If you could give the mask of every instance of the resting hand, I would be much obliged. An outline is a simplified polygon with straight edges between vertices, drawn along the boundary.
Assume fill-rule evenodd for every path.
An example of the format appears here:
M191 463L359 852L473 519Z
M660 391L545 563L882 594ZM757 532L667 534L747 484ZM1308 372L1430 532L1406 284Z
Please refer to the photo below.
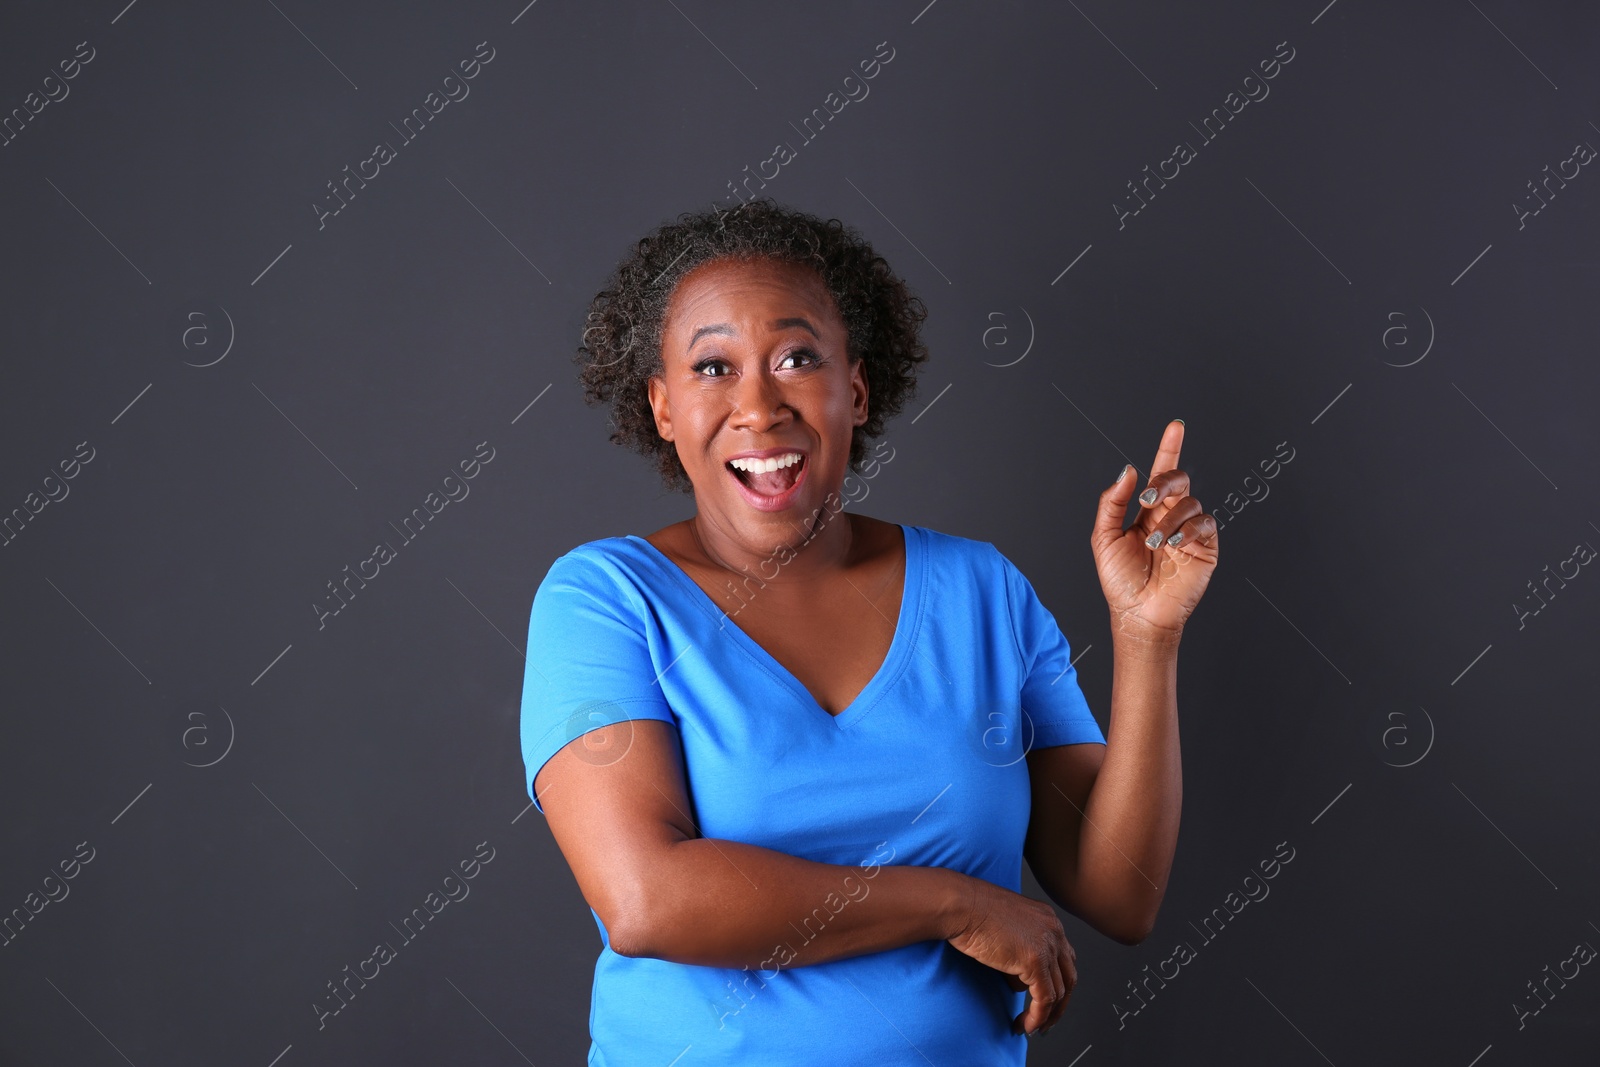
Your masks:
M1028 990L1031 1001L1012 1023L1012 1033L1033 1033L1046 1030L1061 1018L1077 979L1074 951L1055 912L1049 904L1023 896L981 878L971 878L973 894L962 932L947 940L955 949L1004 974L1013 991Z

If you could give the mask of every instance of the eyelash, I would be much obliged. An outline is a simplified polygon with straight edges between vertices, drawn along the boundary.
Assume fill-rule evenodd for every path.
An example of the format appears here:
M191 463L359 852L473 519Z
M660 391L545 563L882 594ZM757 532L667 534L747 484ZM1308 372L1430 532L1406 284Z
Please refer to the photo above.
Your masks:
M820 365L825 361L811 349L802 347L791 350L785 354L785 359L798 355L803 355L809 358L814 365ZM699 375L705 368L717 364L722 364L727 362L717 357L708 357L693 365L692 370ZM722 377L726 375L718 374L710 377Z

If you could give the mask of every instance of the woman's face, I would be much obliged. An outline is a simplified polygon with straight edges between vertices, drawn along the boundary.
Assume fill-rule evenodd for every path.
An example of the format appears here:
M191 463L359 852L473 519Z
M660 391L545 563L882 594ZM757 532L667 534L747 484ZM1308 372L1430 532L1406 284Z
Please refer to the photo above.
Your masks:
M794 545L808 539L830 493L835 495L829 514L841 507L836 499L847 470L853 431L868 415L868 392L862 365L848 362L846 327L821 279L808 267L767 259L745 262L723 259L703 264L682 278L670 301L662 334L662 373L649 381L649 396L659 434L672 443L691 481L701 522L755 551ZM750 454L781 461L797 453L800 460L774 472L738 472L729 461Z

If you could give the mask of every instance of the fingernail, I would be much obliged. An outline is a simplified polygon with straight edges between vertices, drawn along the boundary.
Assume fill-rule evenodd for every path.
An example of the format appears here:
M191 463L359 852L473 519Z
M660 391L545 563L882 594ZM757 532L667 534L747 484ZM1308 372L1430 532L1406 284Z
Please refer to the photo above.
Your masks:
M1162 532L1158 530L1152 533L1144 542L1147 547L1153 549L1157 548L1161 543L1163 536Z
M1178 418L1173 421L1177 421L1181 424L1182 424L1186 425L1182 419Z
M1140 494L1139 498L1142 503L1148 506L1154 504L1157 498L1158 492L1154 486Z
M1184 539L1184 533L1180 530L1171 537L1167 542L1168 546L1175 547Z
M1114 481L1114 484L1119 483L1126 475L1130 465L1125 464L1123 468L1121 468L1117 477Z

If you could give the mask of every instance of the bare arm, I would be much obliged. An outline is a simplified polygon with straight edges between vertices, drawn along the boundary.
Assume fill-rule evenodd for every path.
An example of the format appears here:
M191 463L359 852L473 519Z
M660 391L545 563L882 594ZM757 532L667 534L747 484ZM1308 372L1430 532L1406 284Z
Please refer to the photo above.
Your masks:
M1178 465L1186 425L1176 418L1165 427L1136 521L1127 529L1121 528L1136 485L1129 464L1102 494L1090 540L1112 622L1114 661L1110 721L1103 753L1088 745L1054 747L1029 754L1034 813L1024 852L1040 884L1064 908L1085 918L1108 936L1129 945L1142 941L1152 931L1170 874L1181 814L1182 778L1176 691L1176 661L1182 630L1210 581L1219 557L1216 521L1189 492L1191 479Z
M1060 905L1114 940L1131 945L1142 941L1153 928L1172 866L1181 815L1182 778L1176 698L1177 640L1116 634L1108 743L1055 746L1028 754L1033 806L1024 854L1040 886Z
M879 866L868 856L860 867L819 863L745 843L700 837L690 817L676 730L658 719L617 722L568 744L545 765L534 782L549 824L586 900L604 923L615 952L707 966L765 968L807 965L956 936L966 927L976 879L942 867ZM625 754L600 766L583 758L590 743L596 748Z
M924 940L941 940L1004 976L1012 989L1029 991L1030 1004L1012 1020L1013 1032L1035 1032L1059 1020L1076 980L1075 956L1053 908L985 880L940 867L880 866L876 856L862 866L827 865L744 843L700 837L690 817L676 729L661 720L630 720L611 724L568 743L536 774L535 787L558 845L619 954L701 965L768 970L809 965L901 947Z

